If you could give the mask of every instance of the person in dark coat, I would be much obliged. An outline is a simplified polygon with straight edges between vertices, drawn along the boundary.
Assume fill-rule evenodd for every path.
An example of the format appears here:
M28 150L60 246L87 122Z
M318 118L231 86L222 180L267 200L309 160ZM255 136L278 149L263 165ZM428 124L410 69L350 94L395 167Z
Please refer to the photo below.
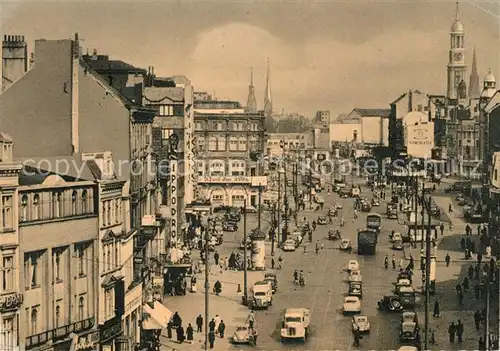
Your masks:
M464 291L467 292L469 288L469 279L466 277L465 277L462 284Z
M223 320L222 319L219 325L218 330L220 337L220 338L224 338L225 326L225 324Z
M479 330L480 326L481 318L480 312L479 311L475 311L474 316L474 322L476 330Z
M212 319L209 323L209 330L210 332L215 334L215 328L216 324L214 319L212 317Z
M172 317L173 327L176 328L182 325L182 320L177 311L176 311Z
M179 343L183 343L185 338L184 331L184 329L181 324L181 326L178 327L176 331L177 336L177 340Z
M216 265L219 265L219 259L220 257L218 252L216 251L214 254L214 260Z
M172 337L172 333L173 325L172 321L169 321L167 325L167 336L170 340Z
M438 318L440 315L440 309L439 302L437 300L434 302L433 317L434 317Z
M198 332L202 332L203 320L203 318L201 314L200 313L196 319L197 330L196 331Z
M212 331L210 331L208 335L210 349L213 349L214 347L215 337L215 333Z
M464 237L462 237L460 241L460 245L462 250L465 250L466 246L466 242Z
M187 328L186 331L187 340L190 342L192 342L194 338L194 330L191 324L192 323L189 323Z
M444 234L444 225L442 222L440 225L440 231L442 237Z
M451 258L449 254L446 254L445 258L446 266L448 267L450 264Z
M456 327L453 321L449 326L448 331L450 343L451 342L453 343L455 340Z
M457 337L458 338L458 342L461 343L463 341L463 337L464 327L461 321L462 320L458 320L456 331Z

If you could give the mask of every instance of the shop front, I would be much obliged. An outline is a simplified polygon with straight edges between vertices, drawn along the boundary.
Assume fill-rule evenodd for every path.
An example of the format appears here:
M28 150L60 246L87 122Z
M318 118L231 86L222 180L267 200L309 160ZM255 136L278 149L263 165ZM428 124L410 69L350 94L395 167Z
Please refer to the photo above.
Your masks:
M166 328L173 314L170 310L158 301L152 301L154 302L147 303L143 305L143 316L141 323L141 342L140 351L153 350L160 346L160 338L162 330Z
M101 346L100 351L128 351L122 349L122 344L115 341L118 337L122 335L122 329L121 316L116 316L110 320L105 322L100 328L100 335L99 342Z
M97 351L99 347L99 342L100 338L99 334L99 330L93 330L74 337L72 341L72 345L70 350L75 351Z

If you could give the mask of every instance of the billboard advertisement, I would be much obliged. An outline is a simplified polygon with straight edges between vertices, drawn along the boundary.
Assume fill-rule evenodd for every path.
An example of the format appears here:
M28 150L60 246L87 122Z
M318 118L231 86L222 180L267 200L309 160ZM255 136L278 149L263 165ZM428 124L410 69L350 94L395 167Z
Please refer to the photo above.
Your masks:
M434 122L422 122L414 125L409 125L405 128L407 128L406 139L407 153L410 157L423 158L432 158L432 150L434 147Z

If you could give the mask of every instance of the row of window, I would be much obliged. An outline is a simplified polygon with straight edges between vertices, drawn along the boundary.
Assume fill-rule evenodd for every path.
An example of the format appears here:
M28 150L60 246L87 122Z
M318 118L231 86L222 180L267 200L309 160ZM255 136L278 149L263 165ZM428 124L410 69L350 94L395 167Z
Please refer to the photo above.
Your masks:
M71 277L71 272L67 271L70 266L68 262L74 262L73 258L77 258L77 271L78 277L82 277L86 275L88 271L88 251L91 244L87 243L80 243L74 245L73 253L68 246L55 248L50 251L52 274L51 279L53 284L60 283ZM44 272L43 258L48 254L48 250L41 250L24 254L24 268L25 290L35 289L41 286L43 279L51 278ZM8 279L8 286L13 287L14 275L14 268ZM4 269L4 280L6 279Z
M197 138L198 151L208 150L209 151L247 151L247 147L251 150L255 150L259 148L259 143L257 137L250 137L248 141L246 137L229 137L229 145L227 145L227 138L224 136L219 136L217 137L213 136L208 138L208 145L206 145L204 138Z
M43 316L41 312L42 308L39 304L30 308L25 309L26 318L25 321L25 330L28 331L28 335L35 335L40 333L44 330L50 329L45 326ZM53 303L53 324L52 328L56 329L65 325L69 324L67 314L63 309L65 305L63 299L59 299ZM76 321L81 321L87 319L89 315L86 294L80 294L77 298L77 310Z
M184 105L182 104L176 104L174 105L158 105L158 115L161 116L180 116L180 117L184 116Z
M220 131L259 131L260 129L261 123L257 122L237 122L210 121L206 122L195 122L195 131L211 130Z
M112 200L103 201L102 203L101 218L101 222L104 227L109 226L121 223L123 217L122 210L122 199L110 199Z
M102 273L108 272L108 271L116 269L120 267L120 249L121 241L113 240L103 244L102 249L103 256L102 265Z
M84 190L62 191L55 191L50 193L50 199L42 193L22 194L19 209L19 218L20 222L33 221L45 219L62 218L62 217L92 214L93 210L89 196L88 191ZM7 202L8 222L12 226L12 215L10 211L12 198L11 196Z
M132 126L132 133L133 137L132 142L132 158L139 157L140 153L146 151L151 142L150 125L143 123L134 123Z

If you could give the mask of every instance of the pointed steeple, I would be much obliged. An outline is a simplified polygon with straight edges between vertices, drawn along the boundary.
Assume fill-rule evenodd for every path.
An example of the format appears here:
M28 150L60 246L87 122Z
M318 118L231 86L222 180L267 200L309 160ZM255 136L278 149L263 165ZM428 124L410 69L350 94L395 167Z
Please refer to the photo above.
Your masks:
M247 101L246 112L249 113L256 113L257 111L257 103L255 95L255 88L253 82L253 68L251 68L250 82L248 96Z
M479 77L477 68L476 53L475 47L474 46L473 53L473 57L469 82L469 98L473 99L481 97L480 96L480 88Z
M459 2L457 0L456 2L456 15L455 19L456 21L460 20L459 6Z
M272 114L273 109L272 102L271 88L270 81L270 66L269 59L267 59L267 71L266 84L264 100L264 112L266 116L271 116Z

